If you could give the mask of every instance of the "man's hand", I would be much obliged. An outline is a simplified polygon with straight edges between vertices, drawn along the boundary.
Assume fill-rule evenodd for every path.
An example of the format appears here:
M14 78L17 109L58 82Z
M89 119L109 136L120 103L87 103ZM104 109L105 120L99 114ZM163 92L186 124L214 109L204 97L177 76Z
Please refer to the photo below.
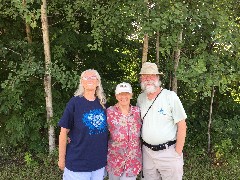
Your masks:
M175 151L180 155L182 154L184 143L185 143L186 131L187 128L185 120L181 120L183 121L179 121L177 124L178 128L177 135L177 139Z
M178 153L179 157L182 153L182 151L180 151L174 150Z

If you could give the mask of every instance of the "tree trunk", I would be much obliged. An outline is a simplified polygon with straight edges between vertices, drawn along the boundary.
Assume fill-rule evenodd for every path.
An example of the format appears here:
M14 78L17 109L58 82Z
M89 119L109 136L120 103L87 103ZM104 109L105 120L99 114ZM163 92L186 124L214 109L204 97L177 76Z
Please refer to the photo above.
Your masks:
M26 24L26 29L25 27L26 31L27 39L28 43L32 43L31 29L29 24L27 22ZM23 3L23 7L26 7L26 0L23 0L22 5Z
M170 81L169 82L168 89L171 90L172 84L172 79L171 81L172 77L172 73L170 71L169 76Z
M51 122L53 117L52 99L51 82L51 75L50 71L51 61L50 51L49 36L48 26L47 13L47 4L46 0L42 0L41 11L42 30L43 36L44 49L45 59L45 74L44 79L45 97L46 101L47 121L48 125L49 145L49 153L52 153L55 148L55 138L54 127Z
M142 64L146 62L147 62L148 48L148 34L146 33L144 34L143 47L143 51L142 60ZM148 0L144 0L144 1L146 4L147 9L147 13L146 15L148 18L149 14L148 10L149 12L148 7Z
M179 45L182 41L182 32L183 34L182 29L179 34L179 36L177 44L177 49L174 54L174 70L172 82L172 90L177 93L177 81L176 72L178 67L180 56L180 50L181 52Z
M157 31L156 38L156 63L159 69L160 64L159 66L159 31Z
M144 34L143 50L142 63L143 63L147 62L148 48L148 34Z
M26 23L26 29L27 39L28 43L32 43L31 29L29 24Z
M212 112L213 106L212 108L213 102L213 100L215 92L214 86L212 87L211 96L211 100L210 107L209 116L208 129L208 133L207 131L208 137L208 155L210 155L211 149L211 133L210 135L211 130L212 116Z

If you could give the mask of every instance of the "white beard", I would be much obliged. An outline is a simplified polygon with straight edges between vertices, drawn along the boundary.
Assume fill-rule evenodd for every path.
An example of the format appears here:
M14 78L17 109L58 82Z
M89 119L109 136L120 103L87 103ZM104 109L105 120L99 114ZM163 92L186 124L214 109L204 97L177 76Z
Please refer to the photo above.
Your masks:
M141 82L141 88L145 93L150 94L148 93L153 93L157 91L158 87L160 87L161 83L161 81L159 80L155 80L157 81L149 81Z

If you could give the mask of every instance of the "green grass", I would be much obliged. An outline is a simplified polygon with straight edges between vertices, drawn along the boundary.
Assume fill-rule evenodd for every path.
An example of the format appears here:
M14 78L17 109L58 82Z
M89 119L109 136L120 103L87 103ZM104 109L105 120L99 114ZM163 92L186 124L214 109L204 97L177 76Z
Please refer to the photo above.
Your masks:
M198 179L205 180L240 180L240 178L239 157L236 157L228 160L228 162L213 162L213 160L208 158L207 156L195 156L193 157L185 159L184 174L184 180L200 180Z
M21 166L13 164L9 164L2 167L0 169L0 179L3 180L57 180L61 179L61 174L62 174L55 166L51 167L48 167L41 165L36 166L32 167L28 167L23 165Z
M5 154L0 156L0 180L60 180L62 176L62 172L58 169L57 164L57 156L50 157L43 155L36 157L36 160L31 159L26 159L26 154ZM239 155L235 153L230 155L227 160L219 160L217 161L209 158L204 154L194 155L194 152L185 156L184 176L183 180L240 180Z

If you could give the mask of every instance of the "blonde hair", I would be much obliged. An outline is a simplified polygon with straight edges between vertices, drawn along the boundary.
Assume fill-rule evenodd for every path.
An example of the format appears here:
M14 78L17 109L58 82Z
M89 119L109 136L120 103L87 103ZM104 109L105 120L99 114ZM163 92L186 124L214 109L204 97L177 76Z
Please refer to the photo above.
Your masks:
M96 76L98 80L99 83L96 89L95 94L98 98L100 100L100 104L105 108L106 99L103 88L102 89L101 78L99 74L96 70L92 69L88 69L88 70L83 71L80 77L79 84L78 88L74 94L74 96L83 96L84 92L84 88L82 84L82 79L85 73L88 72L93 72Z

